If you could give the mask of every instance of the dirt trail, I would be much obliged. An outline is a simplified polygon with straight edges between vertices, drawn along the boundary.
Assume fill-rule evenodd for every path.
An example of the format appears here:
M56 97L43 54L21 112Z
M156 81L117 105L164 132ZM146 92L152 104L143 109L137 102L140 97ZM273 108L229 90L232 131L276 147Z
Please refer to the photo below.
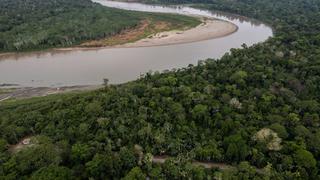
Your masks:
M8 152L14 153L18 152L23 149L29 147L33 146L34 144L31 139L34 137L32 136L29 136L25 137L18 142L18 143L14 145L10 145L8 150L10 151Z
M225 163L206 162L200 161L193 161L192 164L196 166L201 166L207 169L216 168L223 170L237 169L236 168L236 167L229 165ZM162 164L169 158L171 158L168 156L154 156L152 162L155 163Z
M196 160L191 163L196 166L201 166L207 169L218 168L216 169L225 170L236 170L237 168L238 167L234 166L224 163L211 162L203 161L196 161ZM154 156L152 160L152 162L158 164L163 164L168 158L172 158L169 156ZM261 169L255 168L256 172L259 174L265 174L265 172Z

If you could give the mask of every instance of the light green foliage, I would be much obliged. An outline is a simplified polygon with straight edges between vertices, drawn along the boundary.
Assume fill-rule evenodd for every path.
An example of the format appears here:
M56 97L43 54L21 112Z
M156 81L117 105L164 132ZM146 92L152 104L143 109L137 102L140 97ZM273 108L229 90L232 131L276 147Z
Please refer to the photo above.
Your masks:
M196 120L201 120L205 118L206 117L208 113L208 109L206 105L199 104L195 106L192 111L193 118L198 119Z
M270 126L270 128L271 130L275 131L280 138L285 139L288 137L288 133L285 127L277 123L273 124Z
M135 167L122 179L125 180L139 180L146 179L146 176L139 167Z
M222 155L219 149L218 148L218 144L217 146L216 142L211 141L209 144L197 147L195 150L195 152L197 159L201 160L210 161L210 160L219 161L222 159Z
M295 162L296 162L298 166L301 166L307 168L315 168L317 163L315 159L312 154L311 152L310 154L310 152L306 150L300 149L301 150L297 150L294 155Z
M71 152L71 156L74 161L83 162L83 161L87 161L92 155L91 150L89 146L90 145L84 144L77 143L79 144L74 144L72 147Z

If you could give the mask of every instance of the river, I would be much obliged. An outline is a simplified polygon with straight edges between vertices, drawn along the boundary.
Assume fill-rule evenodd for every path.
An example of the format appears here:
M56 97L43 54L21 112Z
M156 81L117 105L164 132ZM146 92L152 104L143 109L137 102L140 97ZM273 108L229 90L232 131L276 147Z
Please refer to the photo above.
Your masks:
M106 0L93 0L105 6L129 10L152 12L174 13L186 15L198 15L216 18L228 21L238 26L238 31L228 36L197 42L164 46L129 48L110 48L85 50L61 51L51 50L42 52L26 53L20 53L0 59L0 84L18 84L22 87L55 87L79 85L94 85L101 84L104 78L108 78L110 83L117 84L126 82L137 79L140 75L149 71L161 71L176 68L186 67L190 64L197 64L198 60L203 60L209 58L220 58L232 48L240 48L243 43L249 46L264 41L273 35L271 27L257 21L243 17L219 12L211 12L183 6L160 6L131 3L117 2Z

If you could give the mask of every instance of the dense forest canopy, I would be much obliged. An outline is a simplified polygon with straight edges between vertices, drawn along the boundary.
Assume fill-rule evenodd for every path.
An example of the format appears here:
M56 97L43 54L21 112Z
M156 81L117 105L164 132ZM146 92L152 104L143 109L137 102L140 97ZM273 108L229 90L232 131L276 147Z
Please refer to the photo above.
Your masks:
M194 18L174 15L156 14L151 14L127 11L105 7L99 4L93 3L89 0L0 0L0 52L15 51L22 51L40 49L44 49L54 47L67 47L76 45L89 40L94 40L106 38L119 33L123 30L136 27L142 20L149 19L153 21L163 21L174 24L176 27L183 26L196 25Z
M70 94L3 103L0 107L0 179L15 179L19 178L44 179L54 178L69 179L144 179L148 177L152 179L281 179L320 179L320 33L320 0L237 0L233 1L213 0L194 6L215 10L221 10L256 18L272 25L275 30L275 36L266 42L249 47L244 44L242 49L234 49L219 60L209 59L195 66L191 65L185 68L162 73L148 73L136 81L121 85L110 85L101 90L80 94ZM227 163L235 167L227 170L207 169L192 165L192 159L204 161ZM33 145L17 152L12 151L12 145L17 143L21 138L33 136ZM168 155L174 157L161 164L151 164L151 155ZM173 1L176 3L193 1Z

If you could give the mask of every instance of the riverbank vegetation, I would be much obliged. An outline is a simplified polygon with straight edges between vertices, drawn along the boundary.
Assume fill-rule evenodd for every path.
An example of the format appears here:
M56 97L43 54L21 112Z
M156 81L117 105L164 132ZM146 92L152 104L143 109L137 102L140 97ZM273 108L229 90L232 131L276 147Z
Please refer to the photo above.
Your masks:
M99 47L119 45L138 41L139 40L154 36L158 33L167 31L178 30L185 30L196 26L200 24L200 19L199 21L192 19L187 19L183 16L167 15L162 15L164 20L160 20L157 16L156 20L151 18L146 18L139 23L136 27L124 30L119 33L112 36L101 39L89 41L78 45L80 47ZM174 18L173 20L173 16L175 16Z
M219 60L209 59L195 66L191 65L185 68L161 73L148 73L136 81L121 85L110 85L100 90L80 94L55 96L3 103L0 108L0 179L15 179L23 177L34 179L48 178L77 179L144 179L148 177L152 179L268 179L320 179L320 50L320 0L248 0L228 1L216 0L200 7L227 11L259 19L272 25L275 31L275 36L266 42L249 47L244 44L242 49L234 49ZM228 170L206 169L192 165L192 159L232 164L237 168ZM25 136L32 136L36 138L35 145L16 153L11 153L7 150ZM152 155L168 155L177 157L168 160L163 164L152 164Z
M44 1L40 0L0 0L0 52L36 50L58 47L68 47L78 45L87 41L104 39L111 37L124 31L128 31L137 27L144 21L149 21L153 24L164 23L169 24L166 30L193 27L201 23L200 21L194 18L176 15L143 13L128 11L105 7L99 4L93 3L89 0L48 0ZM137 40L144 36L139 36L132 40ZM155 29L159 31L163 29Z

